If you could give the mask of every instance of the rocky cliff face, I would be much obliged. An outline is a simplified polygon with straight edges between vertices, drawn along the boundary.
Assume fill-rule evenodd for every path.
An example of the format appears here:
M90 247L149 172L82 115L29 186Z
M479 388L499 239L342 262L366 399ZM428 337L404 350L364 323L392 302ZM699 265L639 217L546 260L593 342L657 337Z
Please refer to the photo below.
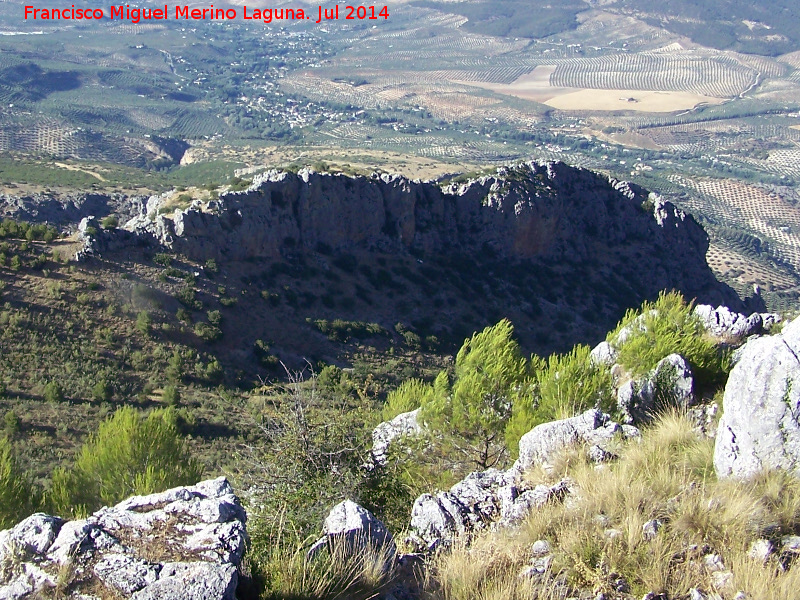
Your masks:
M498 170L496 175L444 188L433 182L412 181L400 176L351 177L302 171L297 175L272 171L258 177L247 191L221 195L220 201L176 211L171 219L158 216L153 223L144 212L127 224L127 228L154 237L160 242L194 259L238 260L256 258L276 259L288 252L319 249L409 252L419 257L464 254L517 262L534 261L549 265L579 264L598 271L615 270L619 264L636 276L630 283L646 295L663 288L679 288L687 294L719 303L739 304L732 291L715 280L704 259L709 242L703 229L690 217L670 203L631 184L608 179L595 173L560 163L528 164Z

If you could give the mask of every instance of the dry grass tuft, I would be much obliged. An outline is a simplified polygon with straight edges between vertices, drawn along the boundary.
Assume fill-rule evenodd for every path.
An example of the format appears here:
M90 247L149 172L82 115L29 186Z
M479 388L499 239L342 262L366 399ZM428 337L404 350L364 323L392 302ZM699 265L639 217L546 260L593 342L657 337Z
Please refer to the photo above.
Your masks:
M575 482L578 494L561 505L552 504L534 512L518 532L491 533L469 546L435 557L428 585L429 597L436 600L559 598L590 591L613 597L639 597L648 592L663 593L670 597L685 597L691 588L717 593L726 600L743 590L749 598L794 600L800 587L800 565L781 565L776 555L763 564L747 556L753 541L767 537L779 548L781 536L800 533L800 481L780 472L766 473L751 482L718 481L713 470L713 440L698 437L683 414L673 413L662 416L643 436L641 442L632 442L619 449L619 461L599 467L588 461L580 450L567 450L556 463L554 472L532 471L526 476L533 481L550 481L567 475ZM534 578L518 576L532 561L530 546L540 538L549 541L553 549L550 571ZM733 580L726 587L702 561L707 554L718 554ZM655 518L662 523L656 535L648 540L643 535L643 525Z

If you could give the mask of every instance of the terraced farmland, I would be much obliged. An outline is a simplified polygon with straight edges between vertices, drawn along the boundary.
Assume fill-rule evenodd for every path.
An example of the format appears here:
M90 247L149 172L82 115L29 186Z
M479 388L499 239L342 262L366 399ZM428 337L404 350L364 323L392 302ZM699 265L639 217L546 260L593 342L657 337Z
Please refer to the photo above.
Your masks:
M711 217L719 216L724 218L717 220L725 226L731 226L745 232L751 231L766 244L765 251L777 261L786 263L800 273L800 208L786 201L774 192L770 193L761 188L741 183L734 180L708 179L701 180L684 178L681 182L707 197L713 198L730 207L735 218L730 220L731 213L718 215L714 214L714 206L705 207L706 212L711 210Z
M723 56L709 57L685 53L681 54L638 53L616 55L574 60L558 64L550 79L551 85L558 87L605 89L672 91L687 91L702 95L722 98L733 97L743 92L756 83L758 72L754 69L745 66L733 59Z

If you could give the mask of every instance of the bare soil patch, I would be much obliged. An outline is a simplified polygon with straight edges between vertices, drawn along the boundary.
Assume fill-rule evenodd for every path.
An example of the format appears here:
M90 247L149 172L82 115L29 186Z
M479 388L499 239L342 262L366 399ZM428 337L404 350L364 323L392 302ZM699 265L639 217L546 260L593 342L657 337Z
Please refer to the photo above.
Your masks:
M544 103L550 106L563 110L588 111L625 111L665 113L691 109L699 105L706 104L711 105L723 103L723 99L686 92L627 90L612 90L584 89L556 96Z

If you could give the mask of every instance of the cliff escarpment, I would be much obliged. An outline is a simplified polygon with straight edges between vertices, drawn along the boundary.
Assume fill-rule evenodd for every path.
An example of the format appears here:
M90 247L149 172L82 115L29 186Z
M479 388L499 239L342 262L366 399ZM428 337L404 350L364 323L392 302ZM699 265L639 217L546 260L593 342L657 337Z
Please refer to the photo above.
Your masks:
M737 305L738 301L731 289L717 282L704 260L709 238L691 216L633 184L611 180L593 172L559 163L527 163L461 184L412 181L400 176L348 177L304 170L297 174L272 171L257 177L247 191L223 194L219 200L202 206L198 201L186 210L176 210L171 219L159 214L153 222L144 214L128 223L128 228L143 234L151 233L164 245L197 260L276 260L291 253L320 251L409 253L420 260L434 257L463 256L518 265L539 264L550 270L574 266L579 277L623 277L637 298L651 296L664 288L675 288L704 301ZM151 216L159 209L157 198L146 206Z

